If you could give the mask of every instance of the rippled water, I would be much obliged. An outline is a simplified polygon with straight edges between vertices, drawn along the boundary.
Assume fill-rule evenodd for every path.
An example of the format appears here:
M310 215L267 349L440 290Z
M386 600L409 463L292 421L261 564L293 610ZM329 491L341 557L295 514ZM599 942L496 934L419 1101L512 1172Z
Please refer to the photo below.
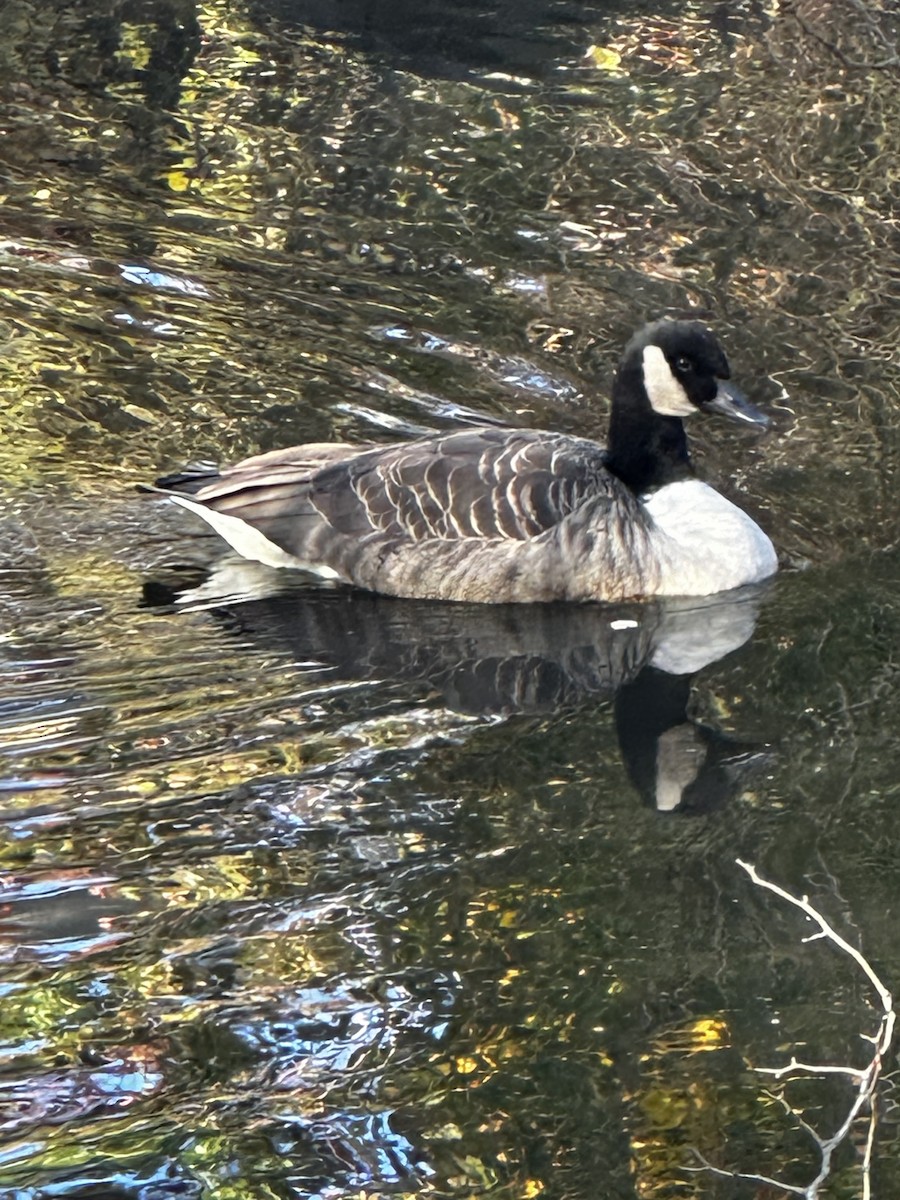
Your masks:
M797 1115L827 1138L849 1112L854 1084L836 1076L789 1085L785 1107L754 1068L800 1061L865 1066L879 1002L859 971L739 869L739 857L816 904L889 982L900 978L897 922L898 452L897 15L873 3L849 23L837 5L473 3L358 4L7 0L0 10L0 404L0 776L3 888L0 910L0 1192L11 1197L579 1197L778 1195L778 1188L691 1171L703 1162L808 1186L820 1157ZM699 470L758 517L777 542L784 570L769 588L709 603L495 609L392 601L235 564L188 516L135 493L132 485L199 458L221 461L303 440L388 440L490 419L599 435L618 349L645 317L687 309L710 317L728 347L735 378L776 420L765 439L710 423L695 432ZM874 1136L873 1194L900 1197L891 1053ZM828 1196L863 1196L864 1119L834 1153Z

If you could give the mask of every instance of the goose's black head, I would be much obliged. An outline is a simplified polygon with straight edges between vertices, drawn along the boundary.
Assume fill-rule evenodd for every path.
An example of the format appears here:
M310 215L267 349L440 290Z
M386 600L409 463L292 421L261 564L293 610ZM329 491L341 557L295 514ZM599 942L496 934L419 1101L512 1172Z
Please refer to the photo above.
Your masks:
M626 347L614 382L607 460L609 468L636 492L648 491L692 474L682 421L697 412L715 412L764 428L770 423L767 417L751 405L727 382L731 373L725 353L715 335L701 321L663 320L648 324L636 333Z

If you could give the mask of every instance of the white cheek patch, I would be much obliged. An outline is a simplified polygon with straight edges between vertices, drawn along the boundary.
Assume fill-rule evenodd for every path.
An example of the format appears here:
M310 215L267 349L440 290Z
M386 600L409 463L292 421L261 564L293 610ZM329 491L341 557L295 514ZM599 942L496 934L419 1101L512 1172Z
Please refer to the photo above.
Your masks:
M697 410L688 397L684 388L674 375L663 352L658 346L648 345L643 352L643 374L645 388L652 407L660 415L683 417L693 415Z

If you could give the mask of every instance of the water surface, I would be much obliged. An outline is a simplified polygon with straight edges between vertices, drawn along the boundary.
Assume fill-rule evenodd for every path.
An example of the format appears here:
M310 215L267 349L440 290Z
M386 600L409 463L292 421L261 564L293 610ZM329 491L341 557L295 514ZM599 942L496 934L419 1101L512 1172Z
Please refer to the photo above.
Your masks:
M0 712L2 817L0 1190L11 1197L602 1197L779 1195L778 1189L690 1172L701 1160L806 1186L819 1168L815 1144L752 1067L803 1061L864 1066L878 1003L858 971L739 871L738 856L816 903L889 982L900 978L896 853L898 318L897 15L872 4L850 23L835 5L689 4L354 4L7 0L0 13L0 349ZM224 564L215 539L132 486L195 459L221 461L303 440L390 440L488 418L600 437L619 348L643 319L687 310L711 319L727 346L735 379L776 421L766 438L708 422L694 432L698 469L759 519L777 543L784 568L772 587L710 604L492 610L391 601ZM785 1097L824 1138L842 1123L854 1087L833 1077L790 1086ZM875 1137L874 1193L900 1197L895 1112L885 1091ZM836 1151L828 1195L861 1197L865 1122Z

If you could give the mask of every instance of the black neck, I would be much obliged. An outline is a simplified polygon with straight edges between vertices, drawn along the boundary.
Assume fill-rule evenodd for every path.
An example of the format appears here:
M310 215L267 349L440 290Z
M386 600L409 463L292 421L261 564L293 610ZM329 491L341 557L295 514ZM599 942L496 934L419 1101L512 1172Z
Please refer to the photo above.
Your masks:
M613 386L612 403L606 458L606 466L632 490L639 494L692 475L686 437L681 418L661 415L653 410L645 391L641 364L635 363L624 366L617 375Z

